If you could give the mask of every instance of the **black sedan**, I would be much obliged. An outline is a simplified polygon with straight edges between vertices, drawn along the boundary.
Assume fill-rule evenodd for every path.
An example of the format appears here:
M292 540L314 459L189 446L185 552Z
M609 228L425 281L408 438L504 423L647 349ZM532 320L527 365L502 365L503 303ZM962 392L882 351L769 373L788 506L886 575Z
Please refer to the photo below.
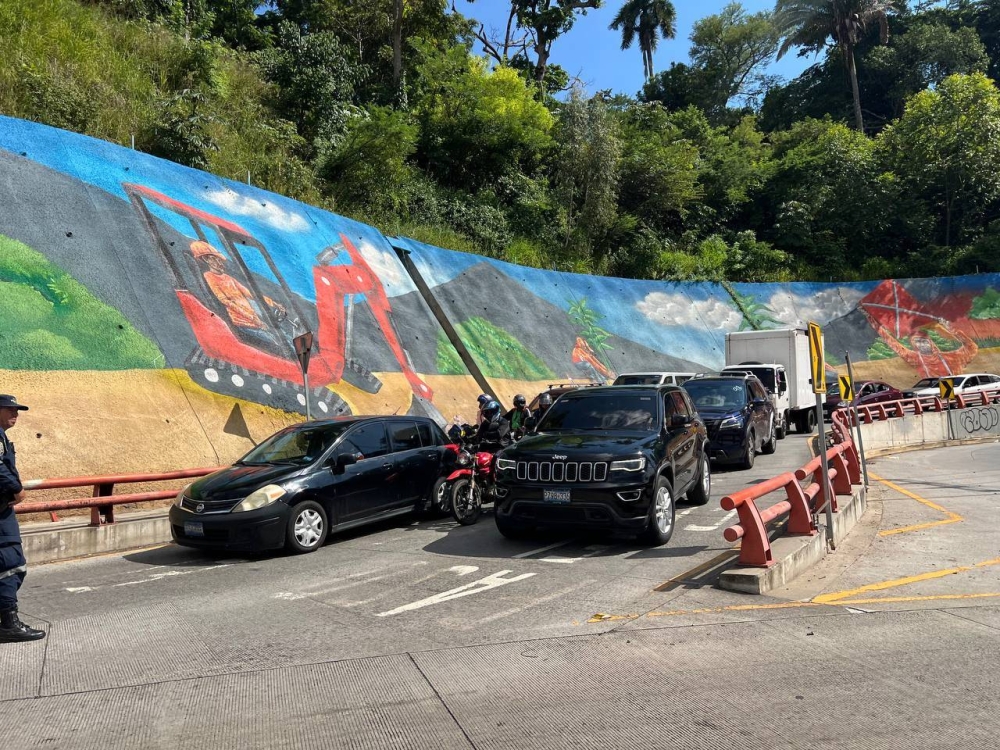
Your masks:
M198 480L180 492L169 514L173 540L184 546L242 551L259 551L287 547L296 552L310 552L322 546L329 533L409 513L428 497L446 459L448 440L436 423L426 417L345 417L304 423L281 430L260 444L232 466Z

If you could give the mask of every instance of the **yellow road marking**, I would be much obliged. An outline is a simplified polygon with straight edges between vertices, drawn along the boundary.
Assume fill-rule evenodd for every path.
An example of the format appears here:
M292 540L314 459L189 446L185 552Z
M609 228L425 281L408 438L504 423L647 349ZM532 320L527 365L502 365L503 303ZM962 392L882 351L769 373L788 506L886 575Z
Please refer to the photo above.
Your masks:
M869 472L869 477L902 494L922 504L946 515L946 519L907 526L895 529L880 531L878 536L887 536L910 532L943 525L964 521L963 517L958 514L948 510L939 505L908 490L891 481Z
M1000 558L993 559L968 566L963 566L928 572L892 580L875 583L853 589L819 595L813 599L814 602L823 603L839 602L844 599L868 592L885 590L914 583L943 577L979 568L1000 565Z
M735 605L687 610L653 611L642 615L633 613L616 615L598 613L586 621L589 624L603 622L634 620L646 617L673 617L685 615L714 614L729 612L826 607L837 607L867 604L896 603L994 598L1000 598L1000 592L957 594L847 599L829 603L815 601L791 602L751 605Z

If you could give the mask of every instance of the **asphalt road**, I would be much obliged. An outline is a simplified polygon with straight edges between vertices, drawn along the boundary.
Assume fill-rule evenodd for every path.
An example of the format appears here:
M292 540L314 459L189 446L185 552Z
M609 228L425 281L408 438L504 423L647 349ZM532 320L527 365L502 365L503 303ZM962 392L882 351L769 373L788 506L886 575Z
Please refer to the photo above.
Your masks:
M624 746L648 741L669 747L994 747L999 721L993 714L1000 621L998 567L979 565L997 557L1000 532L982 533L999 505L1000 445L948 449L881 460L872 469L891 484L922 482L912 498L881 482L865 522L837 553L788 590L765 599L720 592L709 585L728 551L721 529L733 521L717 504L723 494L806 462L806 439L792 434L772 457L759 457L754 471L716 471L711 505L680 510L675 538L664 548L646 549L627 539L543 537L516 543L500 538L488 513L472 528L445 521L389 524L340 536L312 555L250 558L211 557L174 546L34 568L22 593L22 610L31 623L45 622L51 637L34 645L0 646L0 734L9 748L545 747Z

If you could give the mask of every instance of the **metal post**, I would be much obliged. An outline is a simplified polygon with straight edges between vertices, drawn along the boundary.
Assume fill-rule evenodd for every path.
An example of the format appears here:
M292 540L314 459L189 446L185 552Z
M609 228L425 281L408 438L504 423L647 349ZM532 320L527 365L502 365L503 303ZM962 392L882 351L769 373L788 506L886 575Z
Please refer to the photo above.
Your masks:
M308 373L303 371L305 403L307 421L311 421L310 399L309 392L310 394Z
M851 404L856 431L858 446L858 450L861 463L864 482L864 486L868 489L869 481L861 425L858 413L857 404L857 393L854 391ZM845 352L845 357L848 370L848 374L852 385L852 392L854 381L852 364L849 352Z
M135 136L133 133L131 136L131 146L132 150L135 150Z
M250 170L247 170L247 179L246 181L248 185L251 185L251 175Z
M833 524L832 503L827 491L832 492L832 483L830 482L823 411L823 405L826 394L816 393L816 419L819 426L818 433L818 444L821 462L823 486L823 493L826 498L825 507L826 515L827 537L828 544L831 551L836 549L833 533Z

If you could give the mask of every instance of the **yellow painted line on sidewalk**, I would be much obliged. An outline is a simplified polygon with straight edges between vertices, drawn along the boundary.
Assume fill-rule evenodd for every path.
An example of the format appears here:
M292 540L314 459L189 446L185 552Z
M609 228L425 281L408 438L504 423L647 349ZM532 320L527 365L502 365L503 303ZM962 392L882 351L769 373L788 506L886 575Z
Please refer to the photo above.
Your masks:
M812 600L817 603L839 603L843 600L868 592L879 591L943 577L969 571L978 568L1000 565L1000 558L993 559L968 566L962 566L923 573L915 575L871 584L853 589L819 595Z
M846 599L828 603L815 601L788 602L752 605L733 605L721 607L703 608L687 610L652 611L643 615L634 613L617 615L602 613L597 613L585 622L589 624L606 622L636 620L641 618L672 617L688 615L717 614L729 612L740 612L823 607L841 607L867 604L904 603L969 600L991 598L1000 598L1000 592L936 595L862 598Z
M890 536L929 528L964 521L963 517L958 514L948 510L941 506L906 489L891 481L869 472L869 477L879 482L893 490L939 512L944 514L948 517L941 520L912 525L894 529L880 531L879 536Z

